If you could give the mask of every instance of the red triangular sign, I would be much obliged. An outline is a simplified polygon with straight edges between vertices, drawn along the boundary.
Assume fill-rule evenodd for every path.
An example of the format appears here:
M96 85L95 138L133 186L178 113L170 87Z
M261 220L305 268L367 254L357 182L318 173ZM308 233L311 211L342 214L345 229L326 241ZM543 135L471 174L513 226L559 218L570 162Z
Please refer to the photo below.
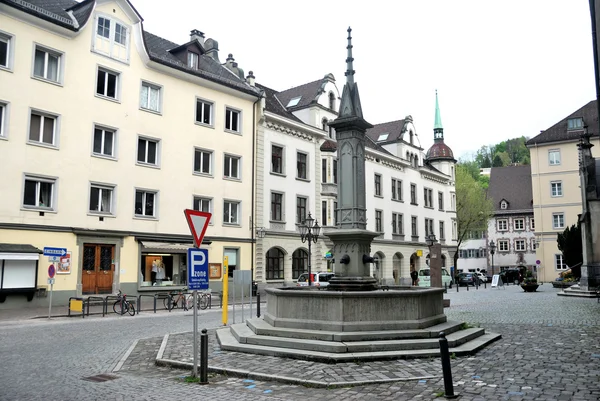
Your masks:
M189 209L185 209L184 213L194 240L196 247L200 247L204 236L210 221L212 214L207 212L205 212Z

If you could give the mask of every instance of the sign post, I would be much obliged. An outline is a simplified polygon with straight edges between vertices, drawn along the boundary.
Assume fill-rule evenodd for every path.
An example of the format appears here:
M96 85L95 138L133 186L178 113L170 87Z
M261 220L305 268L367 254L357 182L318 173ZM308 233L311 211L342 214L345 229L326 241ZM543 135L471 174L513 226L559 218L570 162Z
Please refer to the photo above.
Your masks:
M222 317L223 325L226 326L228 322L228 256L225 256L223 266L224 266L223 271L224 269L223 276L223 284L222 307L223 305L222 312Z
M49 307L49 311L48 316L49 320L51 317L52 300L53 290L53 285L55 280L54 278L56 271L54 264L50 264L48 268L48 282L50 285Z

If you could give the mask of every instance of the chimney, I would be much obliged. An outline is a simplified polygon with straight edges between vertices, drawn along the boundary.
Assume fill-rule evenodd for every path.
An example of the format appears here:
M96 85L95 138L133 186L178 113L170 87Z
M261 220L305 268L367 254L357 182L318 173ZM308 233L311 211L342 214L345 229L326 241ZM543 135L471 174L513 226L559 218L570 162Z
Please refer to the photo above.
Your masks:
M190 41L196 40L203 46L204 46L205 40L204 33L198 30L195 29L190 31Z
M206 55L210 56L211 58L220 63L218 55L219 48L218 47L218 42L212 38L208 38L205 43L205 47Z
M253 75L253 71L249 71L249 73L247 77L246 75L246 80L248 84L254 87L255 85L255 76Z

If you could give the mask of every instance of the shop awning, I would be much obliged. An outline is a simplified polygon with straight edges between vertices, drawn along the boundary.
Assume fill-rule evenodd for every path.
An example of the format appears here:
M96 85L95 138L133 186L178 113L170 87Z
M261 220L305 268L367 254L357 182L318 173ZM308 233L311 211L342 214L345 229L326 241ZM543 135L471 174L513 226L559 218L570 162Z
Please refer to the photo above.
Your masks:
M0 243L0 259L7 260L39 260L39 254L43 254L43 251L29 244L12 244Z
M143 248L143 252L166 253L186 253L188 249L194 247L194 243L171 243L163 242L145 241L141 241Z

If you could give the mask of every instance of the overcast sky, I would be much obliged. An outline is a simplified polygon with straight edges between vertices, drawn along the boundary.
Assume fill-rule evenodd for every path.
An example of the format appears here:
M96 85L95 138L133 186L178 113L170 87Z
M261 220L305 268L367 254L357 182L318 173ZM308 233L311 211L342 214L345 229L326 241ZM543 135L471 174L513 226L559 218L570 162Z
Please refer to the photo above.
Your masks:
M221 63L230 52L246 73L252 69L258 83L280 91L319 79L328 73L334 73L340 92L344 82L347 28L352 26L354 66L365 119L373 124L397 120L412 115L422 145L426 150L433 142L435 92L437 88L446 143L453 149L456 158L469 156L482 146L521 136L532 137L595 98L591 22L588 0L506 0L502 1L462 0L337 1L331 0L292 2L279 0L229 1L180 0L167 2L160 0L131 0L143 18L145 30L181 44L189 40L189 30L197 29L219 42Z

